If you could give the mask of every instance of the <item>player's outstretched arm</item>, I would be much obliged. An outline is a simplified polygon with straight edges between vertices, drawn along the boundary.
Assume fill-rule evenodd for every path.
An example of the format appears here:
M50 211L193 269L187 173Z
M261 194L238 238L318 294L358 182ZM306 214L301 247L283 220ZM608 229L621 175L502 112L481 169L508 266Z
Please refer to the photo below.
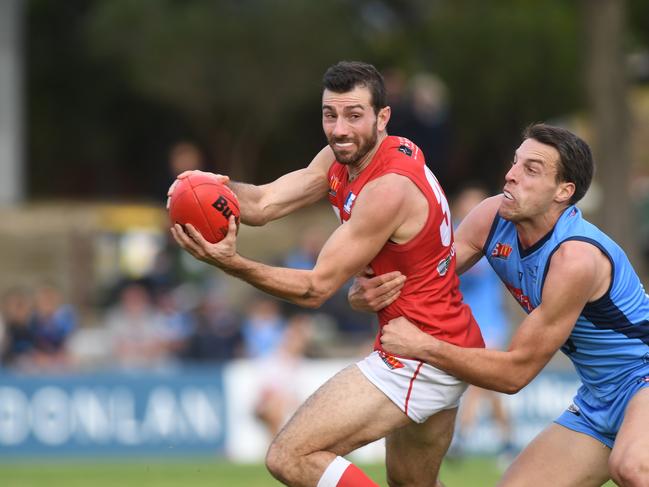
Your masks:
M228 176L204 172L219 182L228 185L236 195L239 202L242 222L248 225L259 226L284 216L300 208L313 203L326 196L328 189L328 182L327 177L328 171L335 158L330 146L325 146L315 157L307 167L291 172L270 183L262 185L256 185L232 181ZM179 175L178 180L192 173L201 171L188 171ZM176 182L168 190L168 197L172 196Z
M236 226L232 217L228 234L220 243L210 244L190 225L185 226L187 233L177 224L172 229L172 233L178 244L198 259L220 268L229 274L239 278L272 295L306 307L318 307L324 302L351 277L362 270L381 249L408 215L408 203L413 193L413 183L403 176L388 174L367 184L356 200L352 216L345 224L338 227L324 245L313 270L301 270L269 266L243 257L236 252Z
M391 353L415 357L477 386L511 394L517 392L531 381L547 363L556 351L565 343L586 303L605 292L608 280L601 259L605 257L593 246L583 242L568 242L563 244L553 257L543 290L542 304L532 311L517 330L508 351L502 351L459 347L436 339L424 333L404 318L397 318L384 327L381 341L385 350Z

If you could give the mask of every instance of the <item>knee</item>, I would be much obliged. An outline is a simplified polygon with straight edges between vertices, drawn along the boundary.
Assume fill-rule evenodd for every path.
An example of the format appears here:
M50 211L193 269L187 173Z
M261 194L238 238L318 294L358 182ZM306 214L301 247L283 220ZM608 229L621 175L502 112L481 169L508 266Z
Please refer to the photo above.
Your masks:
M609 460L609 471L613 480L619 485L626 487L649 487L649 458L646 452L638 452L641 454L628 454L616 455L614 451Z
M296 458L289 447L283 442L276 438L271 444L266 454L265 463L266 467L271 474L281 482L288 484L293 477L293 473L296 468Z

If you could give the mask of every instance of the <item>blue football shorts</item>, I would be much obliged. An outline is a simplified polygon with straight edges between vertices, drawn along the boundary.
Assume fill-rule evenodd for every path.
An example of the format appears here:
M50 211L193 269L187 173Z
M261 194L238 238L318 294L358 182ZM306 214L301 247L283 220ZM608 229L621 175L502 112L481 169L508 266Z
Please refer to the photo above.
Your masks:
M583 385L578 390L573 402L564 413L555 420L556 423L574 431L586 434L598 440L610 448L613 448L617 433L621 427L627 405L634 395L641 389L649 386L649 374L635 378L625 386L620 388L615 396L607 401L594 397L590 391Z

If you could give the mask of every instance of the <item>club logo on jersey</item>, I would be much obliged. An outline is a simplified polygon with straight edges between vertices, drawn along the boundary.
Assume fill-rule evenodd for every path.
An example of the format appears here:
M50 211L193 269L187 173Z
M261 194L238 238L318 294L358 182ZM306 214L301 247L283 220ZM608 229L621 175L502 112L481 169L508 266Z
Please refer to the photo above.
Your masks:
M534 308L531 302L530 298L523 293L522 289L517 288L506 282L506 286L515 299L516 299L526 312L530 313Z
M398 149L399 152L401 152L410 157L412 156L412 149L404 145L401 145Z
M437 270L440 276L444 276L447 273L450 266L451 260L451 256L449 255L438 263Z
M397 358L382 351L378 351L378 353L381 358L388 368L392 370L399 368L403 368L404 364L397 359Z
M337 193L337 191L340 185L340 181L336 175L332 175L330 178L329 190L329 194L333 197L335 197Z
M443 259L439 262L437 266L437 270L440 276L445 276L448 271L452 261L452 259L455 255L455 245L453 244L449 253L448 256Z
M356 198L356 195L352 192L350 192L347 196L344 204L343 209L346 213L350 214L351 212L351 208Z
M497 258L504 259L506 260L510 255L512 251L512 246L508 244L504 243L498 242L492 251L490 256Z
M581 415L579 407L573 403L572 403L568 406L567 411L578 416L580 416Z

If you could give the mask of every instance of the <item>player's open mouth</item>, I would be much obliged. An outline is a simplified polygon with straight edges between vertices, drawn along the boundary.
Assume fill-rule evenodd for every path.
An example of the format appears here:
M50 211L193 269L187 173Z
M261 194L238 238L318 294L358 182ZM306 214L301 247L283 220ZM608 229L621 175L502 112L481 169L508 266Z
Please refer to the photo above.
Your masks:
M345 148L351 147L353 144L353 142L348 142L344 143L336 142L335 145L336 147Z
M512 195L507 191L504 190L503 192L503 196L507 199L509 200L513 200L514 199Z

